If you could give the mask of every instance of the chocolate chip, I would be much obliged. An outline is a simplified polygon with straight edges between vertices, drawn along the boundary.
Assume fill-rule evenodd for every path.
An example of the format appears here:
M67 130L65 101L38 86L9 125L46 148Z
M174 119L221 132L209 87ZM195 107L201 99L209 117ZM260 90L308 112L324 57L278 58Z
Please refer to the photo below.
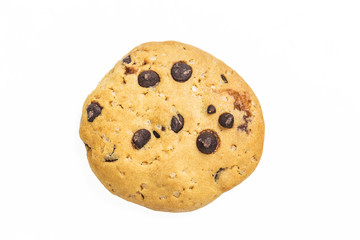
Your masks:
M153 135L157 138L160 138L160 135L155 131L153 131Z
M221 75L221 79L225 82L223 83L228 83L228 82L226 78L222 73Z
M173 78L175 81L184 82L188 80L191 77L192 73L192 68L184 62L181 61L174 64L171 69L171 74Z
M92 103L88 105L87 109L88 119L89 122L93 122L95 118L99 116L100 115L102 111L102 107L96 102L92 102Z
M177 117L173 116L171 121L171 125L170 125L172 130L176 133L177 133L183 128L184 124L184 119L182 115L181 114L177 114Z
M230 113L224 113L220 115L218 121L221 126L227 128L232 128L234 123L234 118L232 114Z
M163 126L161 126L161 130L164 131L165 131L165 127Z
M211 105L210 104L207 108L207 112L208 114L212 114L216 113L216 109L215 106Z
M128 56L123 59L122 61L127 64L129 64L131 62L131 58L129 54Z
M205 154L210 154L215 152L219 146L220 144L220 140L216 132L212 130L208 129L202 131L197 138L196 143L197 147L199 151Z
M138 84L142 87L147 88L152 87L156 85L160 82L160 78L158 74L154 71L150 70L146 70L146 71L141 72L138 77Z
M139 129L141 130L136 131L133 136L132 141L133 145L136 149L140 149L149 141L151 137L151 133L148 130L144 129Z

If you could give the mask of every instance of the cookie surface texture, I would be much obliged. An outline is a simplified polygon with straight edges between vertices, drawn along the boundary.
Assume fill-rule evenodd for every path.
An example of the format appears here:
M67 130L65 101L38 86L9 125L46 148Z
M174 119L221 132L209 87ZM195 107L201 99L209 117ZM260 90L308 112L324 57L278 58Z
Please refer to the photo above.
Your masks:
M80 128L80 136L86 147L88 160L92 170L104 186L112 193L124 199L151 209L160 211L177 212L191 211L203 207L247 178L257 166L262 153L264 137L264 122L259 101L251 89L235 71L211 55L193 46L173 41L145 43L135 48L122 58L101 81L96 88L87 98L83 107Z

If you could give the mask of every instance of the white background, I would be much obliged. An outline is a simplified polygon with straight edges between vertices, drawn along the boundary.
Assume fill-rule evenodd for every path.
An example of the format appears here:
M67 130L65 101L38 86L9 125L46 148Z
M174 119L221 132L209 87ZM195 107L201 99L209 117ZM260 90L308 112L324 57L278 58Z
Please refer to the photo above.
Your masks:
M228 239L360 239L360 139L360 26L359 1L279 1L209 1L159 1L2 1L0 3L0 185L0 239ZM174 40L194 45L212 54L232 67L249 83L261 102L266 124L266 136L263 156L257 169L247 180L206 207L190 213L170 213L156 212L125 201L109 193L96 178L88 166L84 146L78 135L82 103L108 70L132 48L144 42Z

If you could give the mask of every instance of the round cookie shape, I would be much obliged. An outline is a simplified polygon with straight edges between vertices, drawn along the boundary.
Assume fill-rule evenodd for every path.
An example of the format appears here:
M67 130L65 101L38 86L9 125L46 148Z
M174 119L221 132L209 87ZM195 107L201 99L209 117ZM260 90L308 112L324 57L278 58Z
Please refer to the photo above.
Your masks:
M244 80L232 69L213 56L191 45L173 41L145 43L136 47L127 54L105 75L96 88L85 100L83 107L79 133L85 146L90 167L96 176L110 192L126 200L157 211L178 212L193 211L210 203L222 194L244 181L256 169L262 154L264 135L264 122L260 104L254 93Z

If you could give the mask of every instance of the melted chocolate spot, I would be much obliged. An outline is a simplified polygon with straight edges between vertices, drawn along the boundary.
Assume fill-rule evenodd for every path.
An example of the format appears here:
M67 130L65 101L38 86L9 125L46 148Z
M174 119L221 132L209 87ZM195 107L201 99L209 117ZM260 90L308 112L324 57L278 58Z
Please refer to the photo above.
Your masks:
M207 112L208 114L212 114L216 113L216 109L213 105L209 105L207 108Z
M138 84L142 87L147 88L155 86L160 82L160 78L158 74L154 71L150 70L146 70L146 71L141 72L138 77Z
M246 112L246 115L251 116L252 116L251 111L251 100L249 96L246 92L240 93L234 90L230 89L224 89L219 92L225 92L232 96L234 99L234 108L240 111L242 111Z
M127 64L129 64L131 62L131 58L129 54L128 56L123 59L122 61Z
M220 115L218 121L221 126L225 128L232 128L234 123L234 118L232 114L230 113L224 113Z
M220 144L220 140L216 132L212 130L208 129L202 131L197 138L196 143L197 147L199 151L205 154L210 154L215 152L219 146Z
M136 73L137 70L133 67L131 67L125 66L125 75L133 74Z
M248 135L251 130L248 129L248 124L251 120L252 119L247 119L251 117L248 115L244 115L243 118L245 122L245 123L238 126L237 129L240 130L241 130L247 133Z
M133 136L132 141L133 146L137 149L141 149L145 144L147 144L151 137L151 133L147 130L145 129L141 129L137 131L136 131Z
M225 82L223 83L228 83L228 82L226 78L222 73L221 75L221 79Z
M102 111L102 107L96 102L92 102L92 103L88 105L87 110L88 118L88 122L93 122L95 118L99 116L100 115Z
M242 124L237 127L238 130L241 130L247 133L248 135L247 123L243 124Z
M171 69L171 74L174 80L180 82L184 82L188 80L191 77L192 73L192 69L189 65L182 61L181 61L174 64Z
M172 130L176 133L177 133L183 128L184 124L184 119L182 115L181 114L177 114L177 117L173 116L171 120L171 124L170 125Z

